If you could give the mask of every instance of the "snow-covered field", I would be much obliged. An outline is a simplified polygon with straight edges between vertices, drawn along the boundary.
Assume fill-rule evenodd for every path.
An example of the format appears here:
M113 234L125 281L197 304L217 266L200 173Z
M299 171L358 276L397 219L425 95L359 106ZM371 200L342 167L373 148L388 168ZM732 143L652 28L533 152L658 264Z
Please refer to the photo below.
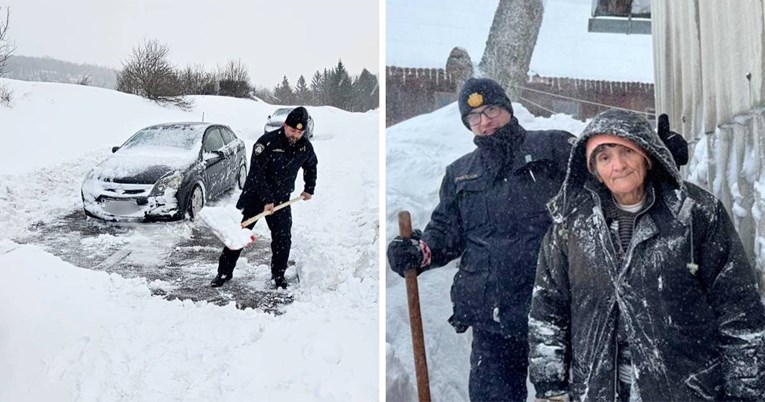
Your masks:
M388 128L386 134L387 146L386 169L386 244L398 234L397 213L401 210L411 211L413 229L423 229L438 201L438 191L446 166L460 156L474 149L473 136L460 121L457 104L453 103L430 114L419 116ZM452 312L449 291L457 266L453 262L444 267L425 272L418 279L431 393L433 401L468 401L468 382L470 343L472 339L469 332L458 335L447 321ZM405 285L403 279L387 268L386 277L386 395L387 401L415 401L417 397ZM513 107L521 125L528 130L543 129L563 129L578 135L586 124L565 115L554 115L549 118L535 118L522 105L515 103ZM530 398L533 402L533 387L529 383Z
M0 136L4 145L0 166L0 356L0 401L240 401L244 400L299 401L377 400L378 394L378 240L378 111L355 114L328 107L310 108L317 125L313 143L319 159L318 182L314 199L293 206L293 250L291 256L300 275L300 285L294 291L294 300L278 317L256 309L239 310L233 304L221 307L204 302L170 301L152 296L148 281L84 269L63 261L51 250L14 240L30 235L30 225L41 227L82 208L79 192L84 173L140 128L161 122L205 120L229 125L247 144L248 156L254 141L261 135L265 119L277 106L251 100L196 96L192 110L183 111L110 90L75 85L25 82L1 79L14 93L12 108L0 107ZM183 222L152 226L146 239L146 256L151 262L153 245L189 235L193 223ZM239 193L235 192L216 202L217 207L233 206ZM241 261L238 271L268 270ZM270 237L264 222L254 229L259 238ZM111 235L97 238L105 243L122 241Z

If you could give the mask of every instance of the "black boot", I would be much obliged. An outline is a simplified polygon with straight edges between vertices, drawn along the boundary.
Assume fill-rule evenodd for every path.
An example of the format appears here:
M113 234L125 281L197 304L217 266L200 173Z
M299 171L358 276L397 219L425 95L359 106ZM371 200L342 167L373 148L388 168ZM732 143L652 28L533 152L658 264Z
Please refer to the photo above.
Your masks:
M279 276L273 276L272 279L272 285L273 285L275 289L285 289L289 286L287 281L286 280L283 275Z
M210 286L213 287L219 287L226 283L228 281L232 279L232 275L230 274L220 274L220 273L211 281Z

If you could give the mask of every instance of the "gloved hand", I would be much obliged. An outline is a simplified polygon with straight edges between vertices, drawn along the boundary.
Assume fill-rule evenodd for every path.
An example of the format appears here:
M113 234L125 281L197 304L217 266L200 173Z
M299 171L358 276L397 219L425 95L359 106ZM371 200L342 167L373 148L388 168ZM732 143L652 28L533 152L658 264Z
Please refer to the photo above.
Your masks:
M667 114L662 114L658 117L657 128L657 133L664 144L670 152L678 168L688 163L689 154L688 153L688 146L686 140L678 133L670 130L669 120Z
M670 130L670 126L668 116L667 114L661 114L658 118L657 128L657 132L660 138L665 143L667 139L673 135L678 135L677 133Z
M535 398L535 402L569 402L570 400L568 393L564 394L545 398Z
M418 275L425 270L430 263L430 250L427 244L421 238L422 232L419 230L414 231L411 239L409 239L398 236L389 243L387 251L387 258L392 270L397 273L403 278L406 271L415 267Z

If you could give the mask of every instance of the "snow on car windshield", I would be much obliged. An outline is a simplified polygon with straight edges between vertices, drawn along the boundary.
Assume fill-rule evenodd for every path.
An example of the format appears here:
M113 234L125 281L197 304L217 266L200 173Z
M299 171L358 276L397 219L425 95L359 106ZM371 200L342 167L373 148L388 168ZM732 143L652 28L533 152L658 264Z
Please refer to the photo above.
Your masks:
M201 148L202 136L206 127L205 125L182 125L165 125L146 128L133 135L117 152L97 166L95 170L95 177L100 179L125 177L139 174L155 166L164 166L169 170L182 170L194 163L198 156Z
M121 148L126 149L150 147L162 147L179 148L187 150L198 149L201 141L205 126L173 125L165 125L161 126L156 126L143 129L131 137Z
M282 108L278 109L274 112L273 117L280 117L285 116L289 114L290 111L291 113L292 108Z

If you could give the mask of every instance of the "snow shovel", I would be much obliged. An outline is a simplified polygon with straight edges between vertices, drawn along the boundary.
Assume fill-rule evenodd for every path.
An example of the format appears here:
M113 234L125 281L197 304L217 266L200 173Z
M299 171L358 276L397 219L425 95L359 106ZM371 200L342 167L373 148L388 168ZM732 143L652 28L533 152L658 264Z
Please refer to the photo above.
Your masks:
M252 231L245 227L256 221L279 210L295 203L303 199L301 195L274 207L273 211L264 211L242 222L238 227L232 226L230 220L223 216L224 211L220 209L208 208L203 208L198 215L201 219L224 244L228 248L232 250L239 250L256 241L256 239Z
M415 372L417 381L418 397L420 402L431 402L424 339L419 297L417 277L417 267L410 267L405 273L405 279L408 299L408 303L414 358L415 362ZM404 238L410 239L412 236L412 230L410 214L408 211L402 211L398 213L399 235Z

